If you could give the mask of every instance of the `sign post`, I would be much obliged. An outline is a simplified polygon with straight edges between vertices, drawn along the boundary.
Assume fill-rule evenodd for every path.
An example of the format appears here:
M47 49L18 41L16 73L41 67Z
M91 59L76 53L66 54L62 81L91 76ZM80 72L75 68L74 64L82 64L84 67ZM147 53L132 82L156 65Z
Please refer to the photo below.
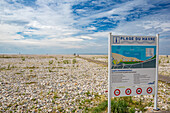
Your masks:
M111 113L111 73L110 75L111 71L110 73L111 66L110 61L111 63L110 59L111 61L111 33L109 33L108 42L108 113Z
M156 52L157 50L156 64L156 73L155 86L155 90L154 103L154 110L159 110L159 108L157 108L157 99L158 85L158 68L159 54L159 34L156 35L157 39L157 44L156 42L157 47Z
M129 96L140 95L151 95L155 94L154 99L154 109L158 111L157 105L158 75L158 65L159 55L158 51L159 47L158 42L159 44L159 35L155 36L131 36L113 35L109 32L108 45L108 113L112 112L111 111L111 97Z

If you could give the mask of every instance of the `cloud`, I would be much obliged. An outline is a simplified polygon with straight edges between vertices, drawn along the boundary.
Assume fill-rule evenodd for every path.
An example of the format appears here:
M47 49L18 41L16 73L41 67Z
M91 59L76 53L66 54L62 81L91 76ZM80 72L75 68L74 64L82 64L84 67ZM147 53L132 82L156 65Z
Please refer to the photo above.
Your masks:
M115 22L115 19L123 20L125 19L125 15L126 16L131 13L133 13L128 11L135 9L133 8L138 7L138 8L140 7L144 10L146 10L154 6L149 4L144 0L143 1L141 0L136 0L134 1L128 1L124 3L118 4L111 6L110 5L111 9L109 8L104 9L100 10L97 10L93 11L92 9L92 12L88 11L85 12L91 12L89 13L85 13L86 15L86 16L79 19L80 23L78 24L83 25L87 24L87 25L94 21L97 18L107 17L109 18L114 18L114 19ZM115 14L119 16L116 18L113 17L115 16L111 16L114 15ZM83 10L82 14L84 12ZM106 10L107 9L109 10Z
M170 21L170 16L163 12L166 12L164 11L160 11L159 13L151 15L146 16L139 19L137 19L134 21L129 22L123 21L112 31L116 34L120 34L122 33L124 35L155 35L159 33L160 35L166 37L164 36L169 36L170 34L166 31L170 31L170 23L169 19Z
M79 36L83 39L89 39L89 40L94 38L87 36Z
M9 40L12 41L10 40L19 39L23 39L24 37L20 35L16 34L16 32L18 32L22 31L23 27L15 25L5 24L0 24L0 41L2 41L7 40L5 41Z
M48 46L49 48L56 47L64 49L72 49L72 51L77 48L83 51L87 51L93 48L94 51L98 51L102 50L103 52L107 52L107 41L108 33L111 32L116 35L154 35L157 33L161 33L161 38L170 37L170 21L168 1L163 1L159 0L153 1L148 2L147 0L132 0L128 1L124 0L123 1L101 0L96 1L84 0L46 0L26 1L21 1L13 0L11 1L1 0L0 11L0 39L1 45L10 44L12 49L13 46L18 46L17 43L24 48L29 47L31 51L31 46L41 47Z
M97 28L93 26L89 27L87 27L86 30L96 30Z
M84 41L81 39L75 39L71 38L71 34L75 34L80 31L79 30L75 28L71 27L74 22L74 21L70 4L64 4L60 3L55 7L54 5L50 6L49 4L56 3L56 1L54 0L46 1L40 0L42 1L37 0L36 2L37 6L35 9L31 7L26 6L22 4L15 2L13 4L9 4L8 2L3 1L3 5L8 7L4 8L4 12L1 12L2 17L0 26L2 30L0 31L1 33L7 35L4 37L14 37L10 39L19 39L18 36L20 35L20 37L24 37L24 35L27 35L31 37L33 35L42 36L48 38L55 38L59 40L66 40L70 39L75 41L79 40ZM23 32L20 34L16 34L19 32ZM9 40L9 38L6 38L6 40ZM30 29L30 28L34 28L35 29Z

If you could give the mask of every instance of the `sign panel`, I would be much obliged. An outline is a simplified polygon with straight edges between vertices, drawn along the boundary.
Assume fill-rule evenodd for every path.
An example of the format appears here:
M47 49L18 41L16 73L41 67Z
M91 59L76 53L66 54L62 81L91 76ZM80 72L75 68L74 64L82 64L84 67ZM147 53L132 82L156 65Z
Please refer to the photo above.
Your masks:
M155 36L117 36L111 35L110 40L110 69L110 78L111 90L115 91L112 91L112 96L128 96L137 95L150 94L154 94L154 89L156 73L156 59L157 55L156 51L157 37ZM120 87L127 87L125 88L119 88ZM117 88L119 89L115 90L116 88ZM145 88L147 87L148 89Z

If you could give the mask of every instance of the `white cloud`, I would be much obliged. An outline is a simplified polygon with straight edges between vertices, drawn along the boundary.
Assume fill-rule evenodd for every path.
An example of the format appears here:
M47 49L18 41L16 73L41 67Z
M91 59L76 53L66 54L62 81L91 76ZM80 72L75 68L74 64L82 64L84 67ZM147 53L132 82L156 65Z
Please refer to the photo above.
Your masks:
M79 36L83 39L90 39L88 40L93 39L92 37L88 36Z
M79 19L80 23L78 24L83 25L87 25L92 22L97 18L107 17L110 18L114 19L114 21L117 20L122 20L126 19L124 17L129 14L132 13L128 11L131 10L135 7L140 7L144 9L142 10L147 10L152 7L154 6L149 4L148 5L147 1L143 0L135 0L133 1L129 1L121 4L115 5L113 5L112 9L107 11L106 12L104 8L104 10L94 11L92 13L85 17L83 17ZM114 17L111 15L116 14L120 15L118 17Z
M159 33L160 34L162 35L160 36L167 36L170 31L170 26L169 28L170 24L170 16L165 13L164 14L161 10L158 14L150 15L144 17L139 19L137 19L134 21L129 22L123 21L114 29L113 28L113 32L117 34L130 35L155 35Z
M96 32L92 34L89 34L89 36L97 38L102 38L100 37L104 38L108 38L109 32L110 31L106 32L108 31L104 32Z
M87 27L86 30L96 30L97 28L93 26L89 27Z
M10 41L16 39L23 39L24 37L18 34L15 33L19 32L23 30L23 27L15 25L4 24L0 24L0 41L5 41L9 40Z
M97 10L91 10L87 7L83 9L76 9L75 11L84 16L78 16L73 13L72 6L80 3L84 4L85 0L38 0L35 2L35 6L26 6L17 2L10 4L5 0L1 0L0 11L0 42L6 44L10 43L15 45L19 44L23 46L26 45L48 46L52 46L66 48L89 48L93 46L97 47L102 46L106 48L108 33L111 32L116 35L154 35L159 32L163 36L169 36L170 27L170 18L169 14L167 10L161 9L154 15L145 16L130 22L125 21L126 16L132 13L134 13L129 11L132 10L136 7L140 8L144 11L146 11L150 8L154 7L149 1L149 3L145 0L138 0L130 1L120 4L110 6L109 8ZM110 20L99 20L105 22L111 22L116 25L115 21L119 20L119 24L114 28L109 30L105 30L98 32L95 31L99 28L103 26L101 25L95 26L96 22L94 25L91 25L95 20L104 17L108 17ZM104 1L106 0L102 0L98 1L93 1L92 5L101 6ZM112 14L118 14L118 16L112 16ZM42 38L35 39L36 36ZM27 37L22 36L27 34ZM83 27L88 26L90 27Z
M44 43L44 41L46 41L46 43L50 45L52 40L54 43L60 42L69 41L73 42L82 41L84 40L77 37L75 38L74 39L71 35L78 33L80 30L73 27L72 24L75 22L74 17L72 13L71 4L63 4L62 1L58 1L52 0L48 1L44 0L37 0L36 3L38 5L35 9L31 7L25 6L14 1L13 5L8 3L4 0L2 1L3 5L0 8L5 7L4 9L0 11L0 14L2 18L0 20L1 21L0 28L0 38L1 42L15 42L17 41L13 39L21 39L25 38L20 34L16 33L21 32L26 35L29 35L30 38L32 38L32 35L42 36L46 38L44 39L35 40L37 39L31 40L17 40L18 43L36 44L39 45L41 44L38 42ZM55 3L58 2L57 6L49 6L49 3ZM70 45L72 44L67 43ZM34 29L29 29L32 28Z

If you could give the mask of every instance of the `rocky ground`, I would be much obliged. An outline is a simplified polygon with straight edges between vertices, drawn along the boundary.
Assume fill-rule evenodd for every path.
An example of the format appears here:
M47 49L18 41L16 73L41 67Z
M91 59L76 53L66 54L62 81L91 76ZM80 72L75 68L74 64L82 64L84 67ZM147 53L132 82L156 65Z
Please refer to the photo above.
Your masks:
M170 76L170 54L169 56L165 55L161 55L159 58L159 74L161 75Z
M20 57L7 57L1 56L0 61L0 112L76 112L88 111L91 108L95 106L100 102L107 99L107 68L92 62L89 62L83 59L72 56L63 56L41 57L28 57L24 56ZM158 104L159 108L166 110L170 110L170 88L168 84L159 81ZM153 95L149 96L140 96L143 98L143 102L150 102L152 108L153 104ZM139 99L139 96L134 96L133 99Z
M43 58L26 58L0 58L0 101L0 112L10 112L14 111L18 112L22 111L37 112L35 111L50 112L54 111L59 112L64 112L64 111L68 112L72 111L72 112L76 111L80 112L94 106L97 102L101 100L102 98L100 98L103 94L103 99L104 99L107 94L105 91L107 90L107 71L106 67L101 67L96 64L88 62L79 58L67 57Z
M105 62L107 63L108 62L108 58L107 55L80 55L80 57L87 58L93 60Z

